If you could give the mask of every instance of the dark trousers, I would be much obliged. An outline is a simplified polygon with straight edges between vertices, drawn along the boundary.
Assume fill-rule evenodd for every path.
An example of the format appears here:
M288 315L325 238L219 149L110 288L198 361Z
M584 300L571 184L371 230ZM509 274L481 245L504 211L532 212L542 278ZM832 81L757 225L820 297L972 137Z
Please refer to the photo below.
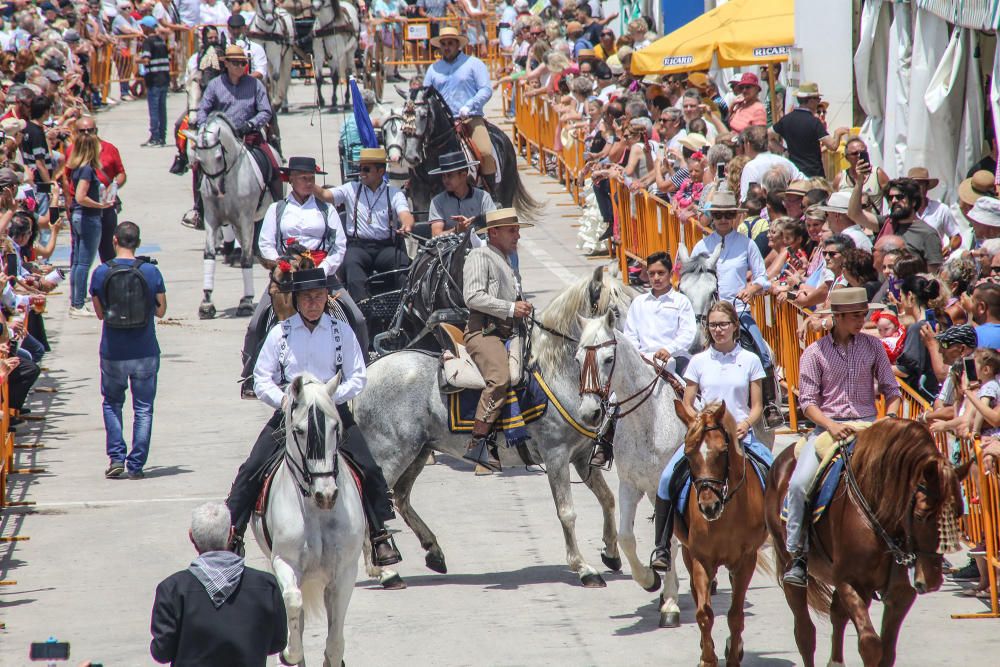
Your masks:
M51 348L47 339L47 335L42 315L36 312L33 309L28 311L27 326L28 333L41 344L44 352L49 352Z
M167 100L168 86L149 86L146 91L149 119L149 125L150 139L162 142L165 142L167 123L167 111L166 104Z
M259 435L248 458L239 469L226 502L231 514L231 519L239 534L243 534L263 485L265 472L269 464L285 447L283 413L277 409ZM355 423L349 409L344 405L337 405L346 434L340 448L356 466L362 479L363 504L370 526L381 526L384 521L394 518L388 486L380 468L372 457L362 433Z
M612 225L614 218L613 207L610 189L610 180L604 179L593 186L595 196L603 221L609 225Z
M24 336L20 343L20 348L26 352L31 356L31 360L36 363L40 363L46 351L44 345L29 333Z
M31 388L39 377L41 370L39 366L34 362L26 359L22 355L19 365L9 375L10 408L20 411L23 407Z
M409 266L409 258L401 246L397 246L393 240L380 241L358 240L350 239L342 265L347 289L356 304L370 296L367 285L368 277L374 274Z
M113 235L118 223L118 215L116 205L102 210L101 227L101 235L98 248L98 252L101 263L105 263L115 258L116 255L113 244Z

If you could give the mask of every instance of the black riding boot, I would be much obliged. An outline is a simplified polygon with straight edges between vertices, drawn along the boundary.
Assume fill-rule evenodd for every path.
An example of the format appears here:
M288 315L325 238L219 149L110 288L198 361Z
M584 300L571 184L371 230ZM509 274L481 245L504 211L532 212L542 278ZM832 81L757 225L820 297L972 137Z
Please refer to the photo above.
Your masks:
M784 424L784 419L780 407L777 403L777 393L773 366L765 371L765 377L762 383L762 401L764 405L763 415L765 424L770 428L778 428Z
M615 434L616 424L616 419L608 416L602 424L595 439L595 443L590 462L590 467L604 468L610 470L614 457L613 442Z
M484 188L494 201L495 203L500 204L497 188L496 174L487 175L483 174L481 178Z
M384 523L364 492L362 498L363 509L369 526L369 535L372 546L372 558L375 565L383 567L399 563L402 559L401 555L386 528Z
M276 175L269 183L269 190L274 202L282 201L285 197L283 183L280 176Z
M807 565L807 559L805 551L801 551L796 554L792 554L792 559L782 578L783 583L788 585L805 588L808 584Z
M650 559L650 567L655 570L666 572L671 570L671 555L670 548L673 531L674 514L673 505L670 500L665 500L657 496L655 503L654 526L655 546Z
M498 472L502 470L495 438L495 433L492 429L492 425L476 419L473 429L472 436L467 445L467 451L463 456L463 458L493 471Z

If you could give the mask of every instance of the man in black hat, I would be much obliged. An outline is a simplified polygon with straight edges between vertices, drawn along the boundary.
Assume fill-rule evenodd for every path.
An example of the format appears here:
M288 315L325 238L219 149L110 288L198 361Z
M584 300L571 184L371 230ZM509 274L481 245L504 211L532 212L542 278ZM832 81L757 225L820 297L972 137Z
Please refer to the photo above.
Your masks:
M234 526L233 551L243 556L243 537L255 502L263 485L266 467L284 448L284 432L285 386L297 376L307 372L326 383L339 372L342 378L333 397L342 421L344 436L340 448L362 475L362 502L368 522L375 563L382 567L399 562L401 558L386 530L384 522L394 517L389 491L381 470L372 458L364 439L346 403L362 392L366 382L364 352L347 324L331 317L327 312L327 276L322 268L299 270L292 274L291 290L297 313L272 329L266 339L254 370L256 397L276 410L258 437L246 462L240 467L227 500Z
M485 214L496 210L495 202L487 192L472 185L469 176L469 169L479 163L468 161L463 151L443 153L439 159L439 167L429 172L429 175L440 175L445 191L437 195L431 200L428 217L433 237L449 232L462 233L471 226L482 226L485 222Z
M249 55L250 65L249 72L251 76L266 83L268 72L268 66L266 53L262 45L250 40L247 33L246 21L242 15L238 13L229 17L227 24L233 44L240 46Z

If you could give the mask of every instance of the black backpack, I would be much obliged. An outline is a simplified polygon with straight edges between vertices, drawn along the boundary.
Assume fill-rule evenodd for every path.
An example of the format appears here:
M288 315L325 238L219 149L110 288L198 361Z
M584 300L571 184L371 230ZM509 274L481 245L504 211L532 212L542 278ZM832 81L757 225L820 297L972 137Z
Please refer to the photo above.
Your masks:
M115 329L132 329L143 328L148 324L151 310L151 300L150 287L140 268L144 263L156 264L155 260L145 257L138 257L131 265L115 262L114 258L106 263L109 270L104 282L102 303L104 314L103 320L106 325Z

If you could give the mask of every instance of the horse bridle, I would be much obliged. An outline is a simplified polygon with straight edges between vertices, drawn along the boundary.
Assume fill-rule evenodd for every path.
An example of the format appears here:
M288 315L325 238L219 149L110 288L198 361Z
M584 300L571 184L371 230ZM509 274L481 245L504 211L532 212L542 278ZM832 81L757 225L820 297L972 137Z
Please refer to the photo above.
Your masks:
M732 445L732 440L730 434L724 425L703 426L702 437L703 441L706 434L713 431L721 431L726 445L722 455L725 457L724 478L702 477L697 477L692 474L691 478L695 491L699 494L706 489L712 492L719 500L723 508L727 505L745 484L747 476L747 456L744 452L742 477L738 483L730 490L728 481L730 466L729 450Z
M393 113L383 122L383 130L388 124L402 123L403 126L400 132L400 136L405 136L407 120L403 115ZM398 149L403 155L405 160L405 144L401 143L398 141L393 141L384 145L387 154L394 148ZM383 131L383 138L385 135Z
M334 14L332 20L325 24L314 28L313 37L317 37L321 38L337 34L347 34L352 35L356 34L354 27L350 22L350 17L340 8ZM325 3L323 1L310 3L318 20L319 13L323 8ZM344 21L339 25L337 24L339 19L340 21L342 13Z
M612 338L604 342L593 345L581 346L585 353L580 373L579 390L579 396L592 395L597 397L605 414L616 420L627 416L636 410L652 396L658 383L663 379L659 371L653 363L643 359L654 366L654 379L627 398L615 401L610 401L610 387L617 360L617 352L612 359L612 363L605 382L601 384L596 356L598 350L608 347L616 348L618 344L617 338ZM633 402L636 403L626 410L622 411L621 407Z
M845 476L851 500L860 511L866 521L878 536L886 545L896 564L908 568L913 567L918 556L944 558L939 552L926 552L914 548L913 527L914 519L925 522L929 520L933 513L920 516L916 510L917 493L923 493L927 496L927 488L922 484L918 484L911 496L905 529L905 548L895 539L891 536L879 522L869 504L862 493L853 470L851 460L852 454L847 447L842 447L842 453L845 464Z
M333 452L333 469L328 472L313 472L308 470L306 453L299 438L298 432L293 427L292 434L299 460L297 461L287 455L283 457L292 470L297 485L304 498L309 496L309 487L314 479L337 476L339 472L339 437Z

